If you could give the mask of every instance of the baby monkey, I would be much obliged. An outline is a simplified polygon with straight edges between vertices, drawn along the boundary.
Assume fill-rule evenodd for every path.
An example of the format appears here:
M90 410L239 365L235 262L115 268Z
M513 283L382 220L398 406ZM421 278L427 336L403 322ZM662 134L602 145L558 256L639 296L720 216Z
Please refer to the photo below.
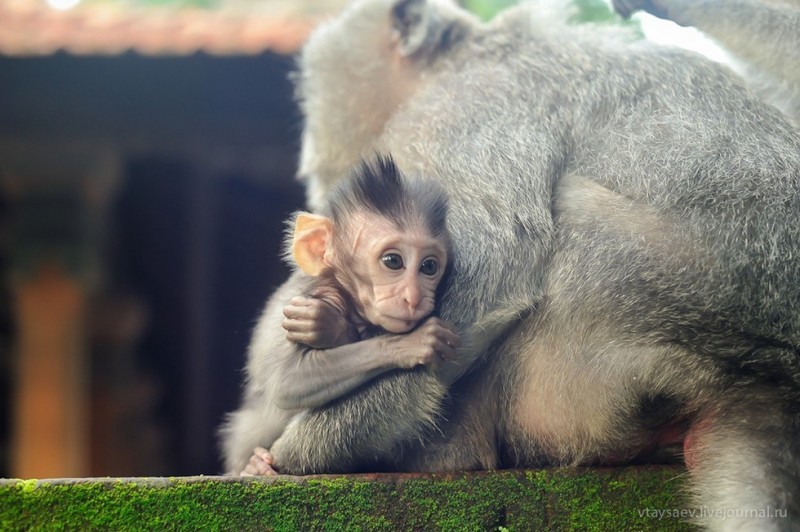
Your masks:
M246 390L243 407L230 415L222 431L226 471L230 474L253 475L275 474L269 449L293 418L307 409L319 407L345 395L384 372L426 365L435 367L444 360L454 358L460 341L455 331L436 317L429 317L435 307L436 292L448 265L450 242L446 221L448 201L445 191L434 181L405 178L390 157L379 157L364 162L330 194L328 203L321 215L299 212L294 219L294 230L287 242L287 258L297 269L291 278L273 295L257 324L248 354Z

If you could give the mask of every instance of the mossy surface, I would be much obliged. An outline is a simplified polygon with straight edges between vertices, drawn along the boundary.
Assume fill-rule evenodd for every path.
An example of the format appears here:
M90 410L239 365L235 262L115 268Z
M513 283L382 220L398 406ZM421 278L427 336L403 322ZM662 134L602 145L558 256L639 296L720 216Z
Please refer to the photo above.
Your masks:
M284 477L261 479L210 477L115 479L0 480L0 530L154 530L158 529L219 530L393 530L688 530L687 524L674 520L658 520L647 516L646 509L682 508L683 469L669 467L632 467L616 469L556 469L448 474L387 474L340 476Z

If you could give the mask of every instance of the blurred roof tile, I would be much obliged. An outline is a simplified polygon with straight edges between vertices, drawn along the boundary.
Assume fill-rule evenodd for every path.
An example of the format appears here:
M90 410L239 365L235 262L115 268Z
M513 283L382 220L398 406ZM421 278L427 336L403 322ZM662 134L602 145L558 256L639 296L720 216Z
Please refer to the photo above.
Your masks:
M42 0L0 0L0 54L17 56L46 55L62 50L75 54L94 55L118 54L129 50L148 55L181 55L201 51L218 55L254 54L269 50L281 53L291 53L297 50L313 28L319 21L340 11L348 0L269 0L255 1L229 0L216 9L132 6L121 2L87 3L65 11L54 10Z

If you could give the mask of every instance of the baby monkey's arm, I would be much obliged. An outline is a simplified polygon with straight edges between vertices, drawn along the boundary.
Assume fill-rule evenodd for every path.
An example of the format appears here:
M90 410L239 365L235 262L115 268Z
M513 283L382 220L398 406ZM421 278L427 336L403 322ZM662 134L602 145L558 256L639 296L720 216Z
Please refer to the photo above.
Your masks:
M282 375L275 393L274 402L281 409L316 408L347 394L364 383L389 370L401 368L409 369L419 365L431 365L435 368L446 359L454 359L461 340L452 328L437 318L428 318L424 323L408 334L387 334L326 349L317 349L297 344L296 356L283 359ZM341 340L328 324L319 323L323 314L335 322L345 318L340 314L336 319L327 310L323 313L313 315L302 328L305 332L300 333L287 331L287 335L304 334L329 344L335 339ZM298 322L290 321L290 327Z

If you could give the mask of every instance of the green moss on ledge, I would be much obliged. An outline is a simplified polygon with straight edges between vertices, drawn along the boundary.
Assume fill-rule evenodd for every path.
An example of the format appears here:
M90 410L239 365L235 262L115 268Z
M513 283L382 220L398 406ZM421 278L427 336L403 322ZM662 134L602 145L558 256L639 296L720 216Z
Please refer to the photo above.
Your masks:
M201 477L171 478L28 480L0 480L0 530L79 529L149 530L179 528L197 530L496 530L688 530L688 526L681 521L648 517L648 510L683 508L681 494L685 470L672 467L632 467L624 468L522 470L449 474L387 474L267 478Z

